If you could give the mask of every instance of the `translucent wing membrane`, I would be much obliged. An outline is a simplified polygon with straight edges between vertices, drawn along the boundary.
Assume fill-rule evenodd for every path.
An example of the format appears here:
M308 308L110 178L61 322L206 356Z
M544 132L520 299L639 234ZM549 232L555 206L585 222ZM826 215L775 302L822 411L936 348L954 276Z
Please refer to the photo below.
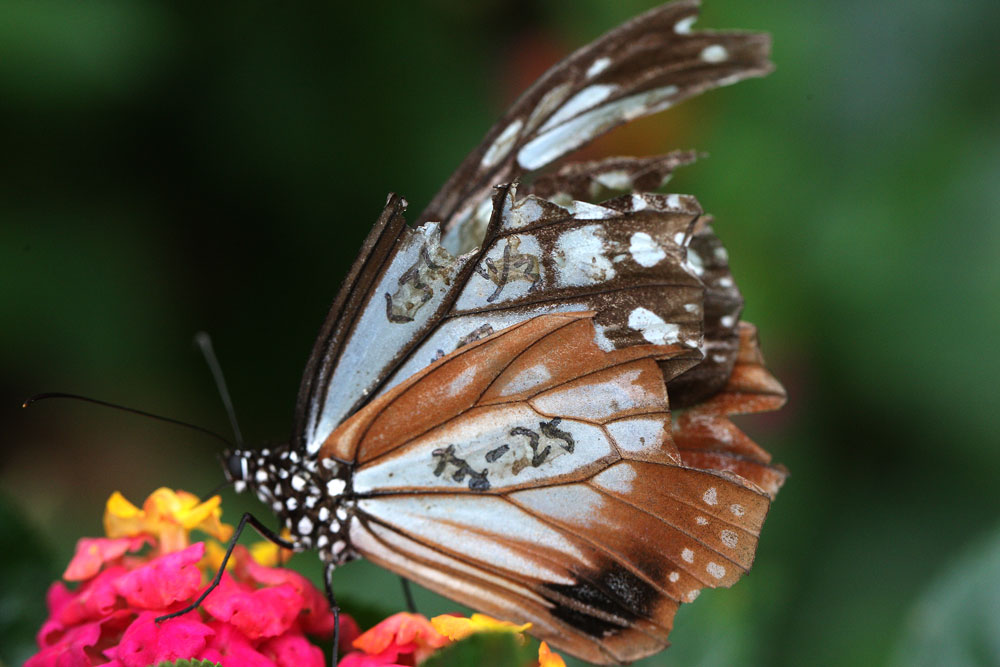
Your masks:
M463 347L373 400L329 437L319 456L354 462L351 543L360 554L470 606L510 619L535 623L538 636L585 659L601 663L630 661L665 647L677 604L694 599L701 587L729 586L750 567L769 496L714 472L684 467L672 439L664 376L657 361L685 354L686 346L644 344L606 352L599 344L593 312L543 315Z
M643 116L656 113L705 90L770 72L768 57L770 42L768 35L737 32L691 32L699 4L694 0L684 0L656 8L626 23L579 50L548 71L506 112L447 182L420 216L420 221L441 221L446 232L445 245L453 252L463 252L480 244L489 215L488 203L493 185L517 180L522 174L539 170L614 127Z

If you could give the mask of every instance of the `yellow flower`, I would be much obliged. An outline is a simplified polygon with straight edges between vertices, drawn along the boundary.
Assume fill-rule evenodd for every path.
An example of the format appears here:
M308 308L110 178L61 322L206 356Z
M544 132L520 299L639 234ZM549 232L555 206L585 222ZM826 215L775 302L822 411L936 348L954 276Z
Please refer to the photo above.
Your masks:
M474 613L469 618L447 615L438 616L431 619L431 623L436 631L454 641L458 641L476 632L509 632L513 634L521 634L532 626L531 622L520 625L505 621L498 620L483 614Z
M564 660L557 654L550 650L546 642L542 641L539 647L538 659L539 667L566 667Z
M127 500L120 492L114 492L107 502L104 520L106 534L111 538L126 537L147 534L157 538L162 552L167 553L183 549L189 545L188 532L197 529L222 541L228 541L234 528L221 522L221 497L215 496L204 502L200 502L197 496L183 491L176 491L163 487L151 493L140 509Z
M276 567L284 565L290 559L293 554L291 550L283 548L271 541L258 541L251 544L249 551L254 560L261 565L268 567ZM291 531L286 528L279 535L285 539L291 542Z

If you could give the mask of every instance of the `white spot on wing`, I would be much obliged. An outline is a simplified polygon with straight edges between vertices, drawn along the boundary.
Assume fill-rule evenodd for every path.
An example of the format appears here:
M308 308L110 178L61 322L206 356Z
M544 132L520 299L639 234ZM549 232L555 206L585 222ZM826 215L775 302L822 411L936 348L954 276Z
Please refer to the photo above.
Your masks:
M714 562L709 562L706 566L706 571L712 576L717 579L722 579L726 573L726 568Z
M724 46L717 44L713 44L704 48L700 54L701 61L702 60L709 63L718 63L723 62L728 59L729 53Z
M620 463L604 471L593 478L593 482L598 486L617 493L626 494L632 490L632 482L636 479L637 473L634 467L625 463Z
M735 516L740 517L744 516L745 512L745 508L741 505L737 503L730 504L730 509L731 513Z
M605 426L619 448L624 452L634 454L645 452L654 452L665 453L664 444L667 437L668 426L665 417L650 416L634 417L609 423Z
M566 231L557 238L553 261L558 270L560 286L586 286L612 279L616 274L611 262L605 253L605 243L602 237L603 229L597 224Z
M476 376L477 370L477 366L469 366L452 381L448 387L448 392L450 396L455 396L459 395L472 383Z
M738 543L738 536L736 532L728 529L721 530L720 537L721 541L729 548L735 548Z
M545 364L540 363L531 367L524 369L511 379L505 387L499 392L501 396L507 396L520 393L534 388L548 381L552 376L551 372Z
M642 266L648 268L656 265L666 257L665 252L648 233L642 232L635 232L630 239L630 246L629 250L634 260Z
M679 325L665 322L662 318L653 312L643 307L637 307L629 315L628 324L630 328L641 332L645 340L656 345L673 344L679 342Z
M583 89L573 96L548 119L540 128L539 132L544 132L583 112L597 105L618 89L617 85L603 84L595 84Z
M593 180L606 188L613 190L628 190L632 185L632 179L630 174L625 170L613 170L593 175Z
M695 518L695 521L697 525L703 526L708 524L708 520L703 516L699 516Z
M328 494L335 497L342 494L346 487L345 481L341 479L333 479L326 483L326 487Z
M705 492L702 498L705 503L713 506L717 504L717 491L716 487L709 487Z
M593 78L605 70L611 63L611 59L607 57L602 57L597 59L591 64L586 73L587 78Z
M674 571L669 574L668 578L670 582L674 583L678 581L679 579L679 573L676 571Z
M694 552L689 548L684 548L682 552L681 556L684 561L689 563L693 563L694 559Z
M677 22L674 26L674 32L677 34L691 34L691 29L697 18L697 16L689 16Z
M496 138L493 143L484 154L481 161L481 167L488 168L493 166L503 160L509 153L515 143L523 124L522 119L516 119L507 126Z
M601 133L621 123L661 111L672 105L672 98L678 91L677 86L669 85L622 98L585 112L545 131L523 146L518 153L517 161L524 169L533 170L540 168L580 146Z

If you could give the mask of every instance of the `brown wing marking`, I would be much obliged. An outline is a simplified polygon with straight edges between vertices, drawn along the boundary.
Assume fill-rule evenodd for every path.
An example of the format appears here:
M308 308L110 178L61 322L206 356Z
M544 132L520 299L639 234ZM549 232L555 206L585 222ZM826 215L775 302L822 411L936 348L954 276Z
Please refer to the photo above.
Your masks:
M749 323L739 322L739 353L731 375L725 387L709 399L675 415L673 436L685 465L726 473L743 483L762 490L774 497L786 478L788 472L781 466L771 465L771 455L755 443L730 420L727 415L752 413L777 409L783 405L787 396L782 386L766 369L758 345L756 328Z
M655 359L681 352L678 346L648 346L605 352L596 347L592 312L542 316L465 346L392 390L345 422L322 451L356 456L354 518L351 529L352 545L361 555L460 602L502 618L535 624L533 632L553 645L584 659L603 664L636 660L665 647L678 603L692 600L703 587L730 586L750 565L769 498L716 473L680 467L671 439L665 385ZM524 414L548 439L546 446L563 455L532 466L489 467L468 444L490 427L500 435L489 447L509 447L505 424L524 423ZM442 454L444 441L454 445L449 455L468 469L459 475L434 475L425 454ZM420 419L420 397L433 404L425 433L406 438L390 421ZM443 388L460 383L470 395L459 400ZM468 473L494 483L473 485ZM494 357L501 353L509 355L501 364Z

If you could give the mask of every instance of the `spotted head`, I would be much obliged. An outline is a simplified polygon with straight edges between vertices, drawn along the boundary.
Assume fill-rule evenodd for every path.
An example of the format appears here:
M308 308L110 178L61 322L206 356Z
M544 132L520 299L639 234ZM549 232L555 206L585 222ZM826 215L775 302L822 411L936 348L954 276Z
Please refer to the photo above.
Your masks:
M237 449L224 451L221 457L225 474L238 493L250 488L260 501L268 505L291 534L290 539L298 550L317 548L323 560L339 564L353 557L347 546L347 533L353 502L351 498L349 467L332 459L323 459L321 463L287 446L257 450Z

